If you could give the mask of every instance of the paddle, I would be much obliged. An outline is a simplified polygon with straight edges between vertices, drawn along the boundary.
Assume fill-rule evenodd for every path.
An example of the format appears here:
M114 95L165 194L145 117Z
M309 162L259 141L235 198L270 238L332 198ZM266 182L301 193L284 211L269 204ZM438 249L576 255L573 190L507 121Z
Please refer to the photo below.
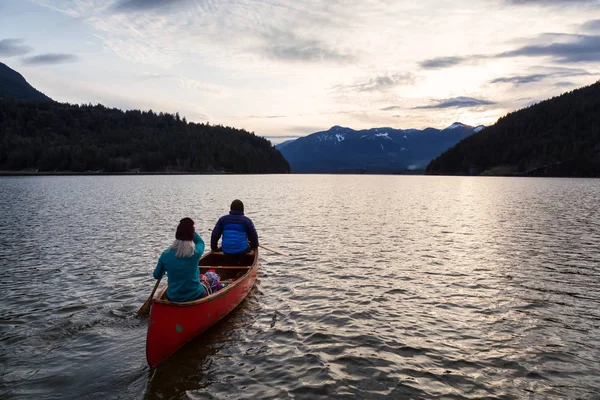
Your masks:
M259 248L260 247L264 249L280 255L287 256L288 256L288 255L275 250L271 249L259 244Z
M290 256L288 255L275 250L271 249L259 244L259 247L277 254L284 256ZM207 229L211 232L212 232L212 229Z
M155 284L150 296L149 297L146 301L141 307L138 312L138 315L146 315L149 313L150 307L152 300L161 280L162 279L158 279Z

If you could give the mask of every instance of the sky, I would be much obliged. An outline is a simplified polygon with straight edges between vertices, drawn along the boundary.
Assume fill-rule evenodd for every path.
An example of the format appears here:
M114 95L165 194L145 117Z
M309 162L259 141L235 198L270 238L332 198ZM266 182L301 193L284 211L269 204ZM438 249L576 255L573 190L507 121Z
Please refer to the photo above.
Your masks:
M271 140L274 144L339 125L357 129L388 127L403 129L443 128L457 121L474 126L491 124L507 113L600 80L600 0L422 0L416 1L350 0L0 0L0 61L21 73L33 86L58 102L103 104L110 107L178 113L192 121L242 128Z

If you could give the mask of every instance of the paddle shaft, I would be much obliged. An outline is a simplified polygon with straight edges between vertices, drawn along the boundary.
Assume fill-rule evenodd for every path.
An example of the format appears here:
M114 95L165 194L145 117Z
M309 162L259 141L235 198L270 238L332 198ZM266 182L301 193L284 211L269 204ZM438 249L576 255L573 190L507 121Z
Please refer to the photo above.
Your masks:
M278 251L271 249L259 244L259 248L260 247L264 249L280 255L287 256L287 254L282 253Z
M162 278L157 280L151 293L149 297L139 310L137 315L144 315L148 314L152 300L157 289Z

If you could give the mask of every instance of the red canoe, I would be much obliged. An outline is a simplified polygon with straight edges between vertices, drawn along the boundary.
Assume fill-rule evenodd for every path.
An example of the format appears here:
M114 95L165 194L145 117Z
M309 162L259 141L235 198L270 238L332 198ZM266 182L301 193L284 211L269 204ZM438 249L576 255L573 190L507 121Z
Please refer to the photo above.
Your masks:
M247 254L234 256L216 252L211 252L202 257L199 264L200 272L204 273L210 269L215 269L220 276L222 282L229 283L222 289L207 297L195 301L179 303L172 302L166 299L166 285L153 299L149 320L146 345L146 352L148 364L153 367L160 363L189 341L204 331L232 311L246 296L255 283L258 270L258 249Z

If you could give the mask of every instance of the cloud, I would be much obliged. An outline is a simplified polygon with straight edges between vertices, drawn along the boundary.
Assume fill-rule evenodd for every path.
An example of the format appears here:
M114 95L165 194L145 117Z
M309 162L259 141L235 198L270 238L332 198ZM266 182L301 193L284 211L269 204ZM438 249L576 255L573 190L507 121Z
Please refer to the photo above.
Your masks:
M516 87L527 83L538 82L552 75L550 74L530 74L532 75L515 76L498 78L491 81L490 83L513 83Z
M11 56L22 55L32 51L32 48L23 44L25 40L14 38L10 38L6 39L0 40L0 56L4 56L9 57Z
M202 82L182 76L181 75L178 79L180 86L184 88L193 89L203 92L213 93L224 96L228 96L226 88L221 86Z
M521 56L530 57L550 56L557 62L562 63L593 62L600 62L600 35L559 35L563 38L571 39L565 42L546 44L537 44L525 46L514 50L498 54L496 58L515 57Z
M562 82L558 82L553 86L558 87L569 87L576 86L576 84L572 82L564 81Z
M113 4L112 9L118 12L129 12L148 11L158 9L171 8L176 5L183 4L189 2L189 0L119 0Z
M164 74L152 73L150 74L144 74L140 76L133 77L131 81L143 81L159 79L172 78L175 76L171 74Z
M351 90L361 92L383 91L397 86L406 85L413 85L417 78L411 73L394 73L396 74L383 75L371 78L366 81L350 85L338 85L334 87L334 90Z
M246 117L252 119L272 119L281 118L285 118L285 116L281 115L268 115L264 116L254 115L250 115Z
M295 132L301 134L309 134L326 130L330 128L324 128L320 126L294 126L296 127L291 127L287 129L286 130L290 132Z
M265 135L264 138L269 139L296 139L300 136L296 135Z
M494 79L489 83L511 83L515 86L519 86L525 84L539 82L546 79L554 77L561 77L584 76L591 74L587 71L582 69L570 68L549 68L548 72L535 74L511 76L512 77L502 77Z
M74 62L79 60L79 58L72 54L49 53L30 57L27 57L23 59L24 64L33 65L41 65L56 64Z
M353 62L356 58L355 56L335 49L321 40L309 38L301 37L292 32L285 32L278 30L274 30L267 34L263 35L265 43L261 50L266 55L270 58L288 62L324 62L347 63Z
M600 32L600 19L595 19L597 20L590 20L583 24L582 27L583 30L589 32Z
M384 111L388 111L400 109L402 108L399 106L389 106L387 107L382 108L379 110Z
M556 62L566 64L570 63L589 62L600 62L600 35L562 34L542 34L535 39L534 44L523 46L516 49L492 55L485 55L479 54L455 57L441 57L425 60L420 63L421 67L427 69L438 69L451 67L471 61L483 59L495 59L519 57L550 57ZM589 28L598 25L597 20L587 22Z
M572 6L584 4L598 5L598 0L505 0L506 3L516 5L539 5L546 6L550 5L555 6Z
M419 106L413 108L415 109L435 109L458 108L462 108L482 106L497 104L495 102L479 99L469 97L459 96L461 97L449 98L451 99L436 100L437 104L428 105L424 106Z
M439 69L446 68L461 64L471 59L475 59L481 56L453 56L451 57L439 57L422 61L419 65L425 69Z

